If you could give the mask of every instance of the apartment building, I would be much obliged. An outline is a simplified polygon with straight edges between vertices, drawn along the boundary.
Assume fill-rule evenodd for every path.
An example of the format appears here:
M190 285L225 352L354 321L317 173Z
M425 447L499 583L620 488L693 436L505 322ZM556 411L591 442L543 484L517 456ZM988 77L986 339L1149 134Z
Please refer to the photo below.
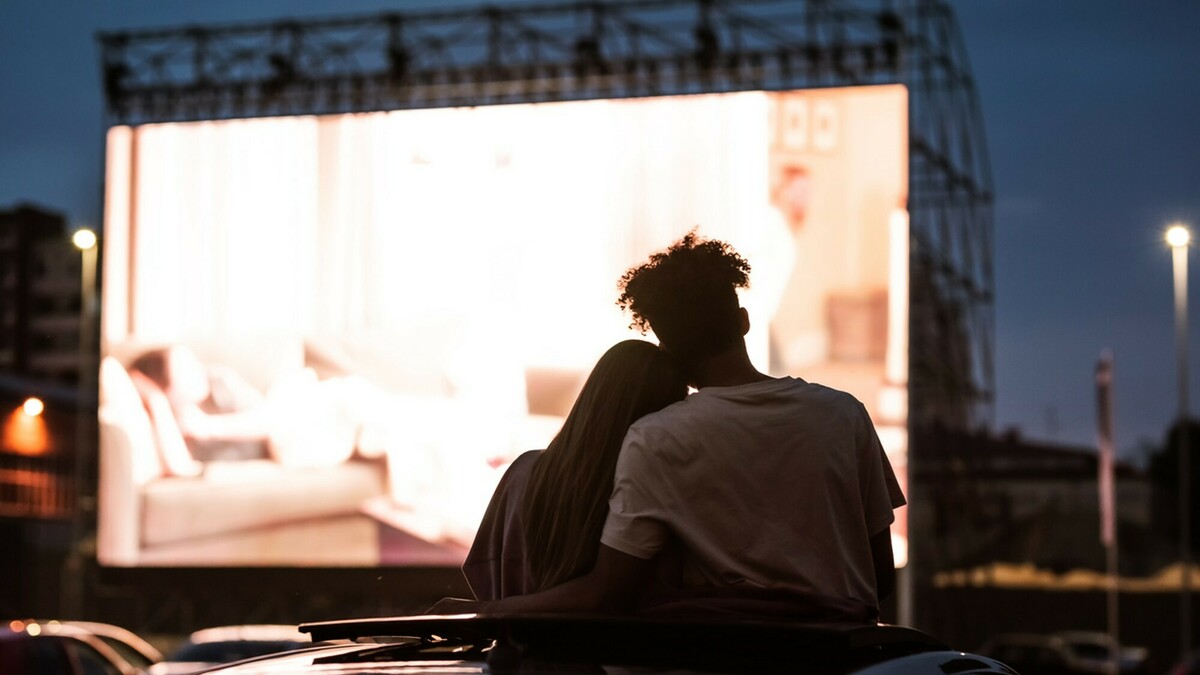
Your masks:
M79 376L81 277L81 255L71 242L65 218L62 214L29 204L22 204L0 211L0 373L62 383L76 382Z

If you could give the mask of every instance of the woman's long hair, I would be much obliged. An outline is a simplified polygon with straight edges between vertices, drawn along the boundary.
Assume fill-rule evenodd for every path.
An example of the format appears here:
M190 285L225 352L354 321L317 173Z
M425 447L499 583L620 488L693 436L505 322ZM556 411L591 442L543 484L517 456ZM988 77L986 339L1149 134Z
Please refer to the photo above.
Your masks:
M129 369L138 371L147 377L165 392L170 387L169 350L165 348L155 348L147 351L140 355L130 364Z
M683 399L687 392L686 377L667 352L647 341L627 340L614 345L599 360L586 381L562 427L534 465L522 505L527 561L535 591L548 588L588 572L594 564L611 494L618 455L627 430L639 418Z

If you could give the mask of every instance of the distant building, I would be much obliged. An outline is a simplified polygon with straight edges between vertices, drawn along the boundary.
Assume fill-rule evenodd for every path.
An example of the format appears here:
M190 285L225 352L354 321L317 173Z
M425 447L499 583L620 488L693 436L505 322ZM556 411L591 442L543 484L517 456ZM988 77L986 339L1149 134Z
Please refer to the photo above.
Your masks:
M32 205L24 204L0 212L0 373L62 383L75 383L79 376L80 348L81 256L70 240L64 215Z
M1100 540L1100 521L1097 449L1090 447L1073 447L1022 438L1015 433L999 435L926 429L917 432L913 445L916 461L910 463L911 479L919 482L924 507L911 517L914 543L923 545L927 563L936 571L968 568L997 562L1028 563L1059 572L1080 568L1105 570L1105 552ZM1127 463L1117 461L1115 468L1118 543L1123 574L1151 574L1168 561L1169 554L1153 517L1154 488L1146 473Z

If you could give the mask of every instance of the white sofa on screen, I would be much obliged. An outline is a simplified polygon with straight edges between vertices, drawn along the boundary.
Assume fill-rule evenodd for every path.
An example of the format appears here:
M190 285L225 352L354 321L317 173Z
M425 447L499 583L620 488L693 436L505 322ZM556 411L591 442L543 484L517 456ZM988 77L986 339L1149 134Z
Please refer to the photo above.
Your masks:
M363 502L385 492L384 461L351 459L323 466L287 466L268 459L208 463L200 477L170 476L161 459L158 434L165 432L154 425L125 366L141 349L130 346L103 358L100 370L100 469L97 555L102 564L121 566L214 564L219 565L372 565L378 563L377 525L359 512ZM237 368L255 385L263 388L283 370L303 367L303 345L296 341L292 350L282 343L267 351L192 345L205 361ZM240 354L269 354L253 363L236 363Z

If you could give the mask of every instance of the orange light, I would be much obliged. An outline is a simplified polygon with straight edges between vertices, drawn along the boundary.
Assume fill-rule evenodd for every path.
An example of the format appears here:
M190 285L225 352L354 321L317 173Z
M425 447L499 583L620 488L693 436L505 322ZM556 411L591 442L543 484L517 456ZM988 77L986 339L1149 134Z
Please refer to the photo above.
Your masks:
M42 455L50 452L50 441L49 432L44 418L39 414L30 414L26 407L30 405L30 400L12 412L4 423L2 447L6 450L25 455ZM40 405L42 403L36 399L30 399Z
M31 397L26 400L22 406L22 410L24 414L30 417L39 417L44 411L45 407L43 402L39 399L35 397Z
M14 632L19 632L23 631L25 626L24 622L17 620L12 620L9 625L10 630Z

